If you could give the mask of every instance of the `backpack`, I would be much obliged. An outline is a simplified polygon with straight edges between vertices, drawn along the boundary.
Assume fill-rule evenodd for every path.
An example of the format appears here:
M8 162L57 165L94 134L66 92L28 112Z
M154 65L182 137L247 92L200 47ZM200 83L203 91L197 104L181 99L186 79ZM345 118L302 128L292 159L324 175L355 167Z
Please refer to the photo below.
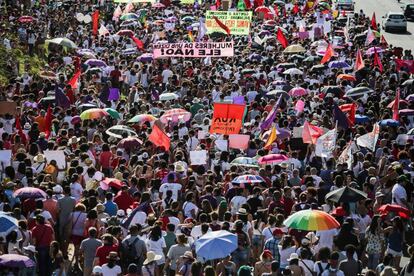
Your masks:
M337 276L337 271L338 273L339 269L337 269L333 271L331 270L330 269L328 275L331 276Z
M139 259L141 257L137 255L137 253L136 246L135 246L139 239L137 236L133 241L129 243L127 242L126 241L126 245L124 249L125 253L125 255L128 261L134 261Z
M322 262L318 262L316 263L318 267L320 272L319 272L318 276L321 276L326 269L327 271L330 267L330 265L329 262L325 268L324 270L321 263Z

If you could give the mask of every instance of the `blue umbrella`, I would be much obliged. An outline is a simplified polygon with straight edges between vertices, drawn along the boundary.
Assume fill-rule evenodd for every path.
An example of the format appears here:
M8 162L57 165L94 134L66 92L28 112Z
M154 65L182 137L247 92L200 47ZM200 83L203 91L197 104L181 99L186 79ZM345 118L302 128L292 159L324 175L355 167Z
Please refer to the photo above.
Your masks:
M343 61L333 61L328 64L329 69L330 68L339 68L337 69L345 68L349 68L350 66L347 62Z
M364 115L357 114L356 116L355 114L355 122L358 124L362 124L366 123L370 121L370 118L368 116Z
M200 237L195 243L197 256L201 257L205 261L209 260L220 259L225 257L229 255L236 250L238 246L237 239L237 235L224 230L216 231L210 232Z
M384 119L386 120L381 120L379 123L380 126L393 126L391 127L399 126L399 122L395 120L391 119Z
M0 212L0 233L5 236L7 235L13 230L18 228L18 220L10 216L3 212Z

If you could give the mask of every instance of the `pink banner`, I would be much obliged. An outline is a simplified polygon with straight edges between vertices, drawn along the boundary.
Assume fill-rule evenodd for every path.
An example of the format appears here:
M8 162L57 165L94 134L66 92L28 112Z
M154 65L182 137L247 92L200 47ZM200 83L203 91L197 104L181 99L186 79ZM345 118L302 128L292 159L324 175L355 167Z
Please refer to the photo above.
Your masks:
M200 42L190 43L184 42L186 43L173 43L153 44L153 54L154 58L175 57L189 57L193 58L216 57L230 57L234 56L233 42Z

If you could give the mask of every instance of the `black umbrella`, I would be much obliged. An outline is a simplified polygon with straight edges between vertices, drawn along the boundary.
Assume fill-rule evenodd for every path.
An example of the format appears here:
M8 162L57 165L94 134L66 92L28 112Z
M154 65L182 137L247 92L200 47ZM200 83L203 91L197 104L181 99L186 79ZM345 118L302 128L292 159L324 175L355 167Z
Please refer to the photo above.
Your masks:
M356 202L367 198L367 194L359 190L352 188L348 186L345 186L345 187L338 189L328 193L325 197L325 200L328 200L334 202Z
M341 92L343 92L341 87L337 86L324 86L321 91L321 92L326 94L330 93L334 95L339 95L343 93Z

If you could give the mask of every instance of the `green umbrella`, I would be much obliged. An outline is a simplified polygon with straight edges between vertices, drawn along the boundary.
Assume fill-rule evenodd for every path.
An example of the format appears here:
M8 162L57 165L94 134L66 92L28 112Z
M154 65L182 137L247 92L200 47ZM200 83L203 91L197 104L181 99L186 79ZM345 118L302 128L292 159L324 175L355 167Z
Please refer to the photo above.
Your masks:
M46 40L46 43L51 43L55 44L60 45L67 48L74 49L78 48L76 44L72 41L66 38L53 38L55 39Z
M110 108L105 108L105 110L111 117L115 119L119 119L121 118L119 113L114 109Z
M125 20L139 20L140 18L137 14L133 13L127 13L123 15L120 18L120 20L124 21Z

